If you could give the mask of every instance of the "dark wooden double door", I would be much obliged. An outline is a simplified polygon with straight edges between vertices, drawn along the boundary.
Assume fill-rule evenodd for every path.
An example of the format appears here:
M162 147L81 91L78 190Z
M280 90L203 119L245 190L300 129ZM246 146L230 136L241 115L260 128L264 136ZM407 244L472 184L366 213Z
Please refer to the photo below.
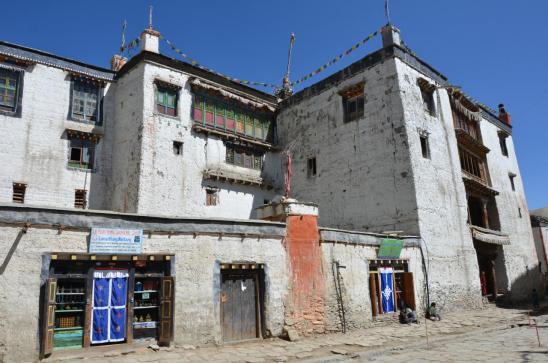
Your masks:
M223 342L232 342L260 338L260 320L258 275L251 273L228 273L222 273L221 294L221 321Z

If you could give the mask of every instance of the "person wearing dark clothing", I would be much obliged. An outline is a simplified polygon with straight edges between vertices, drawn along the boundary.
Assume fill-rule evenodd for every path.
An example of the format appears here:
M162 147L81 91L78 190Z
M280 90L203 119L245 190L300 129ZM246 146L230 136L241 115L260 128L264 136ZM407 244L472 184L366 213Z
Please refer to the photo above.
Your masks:
M538 309L540 307L539 302L539 296L537 291L535 290L537 289L533 289L532 292L532 297L533 307L534 309Z

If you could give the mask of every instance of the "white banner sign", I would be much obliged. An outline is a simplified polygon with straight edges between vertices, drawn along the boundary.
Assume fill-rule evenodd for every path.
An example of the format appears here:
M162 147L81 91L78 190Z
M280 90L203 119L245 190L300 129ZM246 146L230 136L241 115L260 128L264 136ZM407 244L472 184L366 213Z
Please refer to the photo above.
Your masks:
M92 228L89 247L89 253L106 254L140 254L142 250L142 246L143 234L142 230L134 229L96 228Z

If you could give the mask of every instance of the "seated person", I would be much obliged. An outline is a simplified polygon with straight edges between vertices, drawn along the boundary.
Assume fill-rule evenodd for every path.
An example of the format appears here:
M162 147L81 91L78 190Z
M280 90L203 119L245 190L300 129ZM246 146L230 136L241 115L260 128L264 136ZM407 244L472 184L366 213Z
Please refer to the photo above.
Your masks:
M441 319L441 317L437 310L435 301L434 303L433 301L430 306L428 308L426 313L426 317L431 320L434 321L440 321Z

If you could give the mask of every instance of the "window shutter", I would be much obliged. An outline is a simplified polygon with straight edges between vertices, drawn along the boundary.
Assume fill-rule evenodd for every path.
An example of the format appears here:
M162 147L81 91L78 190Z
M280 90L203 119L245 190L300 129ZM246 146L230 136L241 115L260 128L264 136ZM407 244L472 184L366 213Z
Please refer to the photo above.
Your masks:
M53 345L55 321L55 305L57 285L57 279L53 278L48 278L45 285L44 296L43 320L42 335L42 340L40 357L43 358L47 355L51 354L53 350Z
M159 334L158 345L169 345L173 335L173 319L174 297L174 277L161 277L161 294L159 328Z

